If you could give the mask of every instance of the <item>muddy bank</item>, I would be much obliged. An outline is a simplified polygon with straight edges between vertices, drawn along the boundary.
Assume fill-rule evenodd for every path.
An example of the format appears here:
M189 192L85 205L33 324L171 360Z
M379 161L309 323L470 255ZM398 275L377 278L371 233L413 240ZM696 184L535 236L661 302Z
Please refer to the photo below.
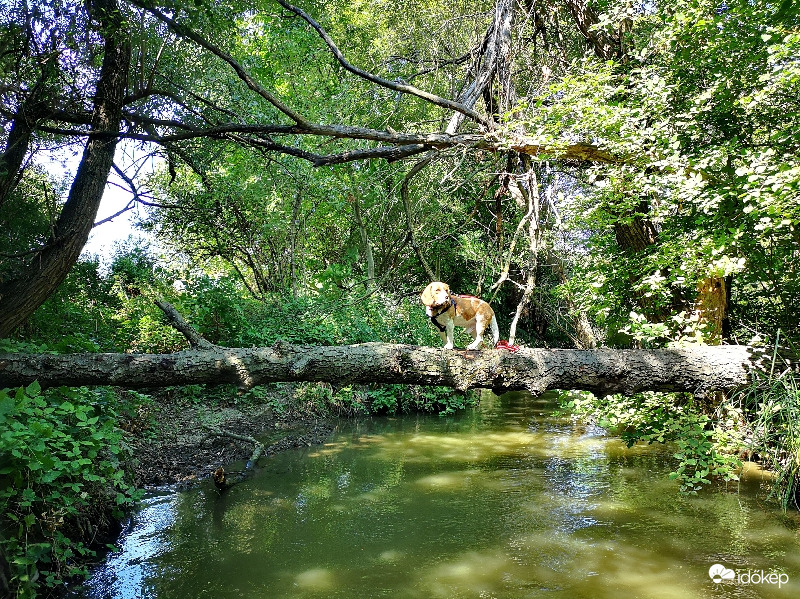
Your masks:
M211 475L214 470L222 465L227 471L230 465L250 458L255 447L252 443L219 433L231 433L237 436L253 438L266 445L262 460L271 454L297 447L317 445L324 442L334 429L331 421L290 410L279 414L273 409L274 403L239 404L234 401L211 406L161 397L156 399L138 418L132 419L126 425L132 456L129 466L134 484L142 489L169 485L190 486Z

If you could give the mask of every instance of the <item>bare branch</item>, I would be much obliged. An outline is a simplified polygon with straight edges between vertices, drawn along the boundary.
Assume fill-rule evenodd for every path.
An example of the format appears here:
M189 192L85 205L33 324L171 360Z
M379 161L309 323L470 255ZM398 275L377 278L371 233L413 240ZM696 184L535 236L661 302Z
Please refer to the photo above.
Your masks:
M429 74L449 65L458 65L468 61L475 51L475 49L472 49L458 57L453 59L437 59L433 61L433 65L416 72L408 76L407 79L411 80L423 75ZM394 56L393 59L398 59L403 57Z
M124 213L132 209L136 204L136 200L132 199L120 210L112 215L98 221L94 222L93 227L94 228L111 221L116 218L120 216Z
M202 337L197 330L192 327L171 304L163 300L155 300L155 304L163 311L168 320L170 325L180 332L189 342L193 349L197 349L212 350L218 347Z
M539 138L520 135L505 137L475 133L404 133L341 125L325 125L311 123L304 125L224 123L216 126L205 128L194 128L189 125L181 124L182 131L166 135L133 133L120 133L120 138L165 144L199 138L224 138L261 147L308 160L318 166L329 165L374 158L383 158L391 161L432 149L442 150L457 147L467 147L479 150L494 152L511 150L526 155L570 162L590 162L606 164L632 164L631 158L617 156L595 145L587 143L542 142ZM279 144L267 137L271 135L316 136L340 139L375 141L399 147L353 150L331 155L319 155L293 147ZM38 130L60 135L95 137L109 136L109 133L62 129L40 126ZM139 124L151 124L152 119L142 118ZM172 124L161 120L163 125Z
M456 111L487 127L491 127L490 121L464 104L443 98L410 85L396 81L392 81L367 72L349 63L334 42L323 28L309 15L301 9L283 0L277 0L280 5L302 18L311 25L325 42L340 64L348 71L362 78L397 92L406 93L426 100L438 106Z
M313 161L314 166L325 166L367 159L384 159L390 162L425 152L425 151L431 148L423 144L412 144L393 147L381 147L368 149L347 151L339 154L319 157Z
M166 24L178 36L190 39L203 48L207 50L230 65L239 78L251 89L296 123L303 125L307 123L306 119L282 102L273 94L264 88L231 56L223 50L204 38L189 27L172 19L142 0L131 0L133 4L145 10Z
M425 259L417 242L412 221L412 214L409 197L409 186L412 179L433 161L436 154L432 153L416 163L404 177L401 186L401 197L403 204L409 238L412 246L418 259L422 265L431 282L437 279L431 267Z

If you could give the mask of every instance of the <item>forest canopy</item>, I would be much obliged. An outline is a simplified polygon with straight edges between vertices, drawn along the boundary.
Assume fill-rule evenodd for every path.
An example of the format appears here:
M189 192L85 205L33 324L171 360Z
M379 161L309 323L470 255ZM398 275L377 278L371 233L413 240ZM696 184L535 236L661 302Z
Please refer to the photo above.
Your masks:
M798 226L800 33L791 2L591 2L584 0L465 2L243 2L113 0L85 2L12 0L0 8L3 141L0 174L0 218L3 242L0 272L0 334L8 336L56 289L80 255L106 184L126 188L145 228L168 250L175 273L230 274L254 300L377 287L409 293L433 278L447 280L454 289L494 298L503 326L529 343L587 347L598 344L650 346L687 338L709 342L796 332ZM40 165L71 155L79 166L54 179Z

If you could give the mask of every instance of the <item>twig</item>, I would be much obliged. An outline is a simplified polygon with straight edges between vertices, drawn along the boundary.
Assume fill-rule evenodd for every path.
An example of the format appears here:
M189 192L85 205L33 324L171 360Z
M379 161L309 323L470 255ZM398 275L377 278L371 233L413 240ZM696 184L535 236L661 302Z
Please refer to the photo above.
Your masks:
M210 433L216 436L226 437L254 444L254 450L245 468L247 470L253 467L264 452L265 447L261 442L250 436L242 435L225 430L212 427L206 424L201 425Z
M257 463L265 450L264 445L253 437L242 435L221 429L218 429L202 423L202 427L208 431L211 435L229 438L254 444L254 449L252 454L245 467L244 472L240 473L232 480L228 478L227 474L222 466L215 469L212 474L213 481L218 490L223 491L244 480Z

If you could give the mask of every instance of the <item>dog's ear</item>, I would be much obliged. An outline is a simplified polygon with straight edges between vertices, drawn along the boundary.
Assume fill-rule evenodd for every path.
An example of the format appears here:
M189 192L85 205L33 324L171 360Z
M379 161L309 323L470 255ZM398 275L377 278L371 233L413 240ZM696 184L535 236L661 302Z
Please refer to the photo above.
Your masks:
M430 305L433 301L432 294L432 286L428 285L423 291L420 296L421 302L426 305Z

